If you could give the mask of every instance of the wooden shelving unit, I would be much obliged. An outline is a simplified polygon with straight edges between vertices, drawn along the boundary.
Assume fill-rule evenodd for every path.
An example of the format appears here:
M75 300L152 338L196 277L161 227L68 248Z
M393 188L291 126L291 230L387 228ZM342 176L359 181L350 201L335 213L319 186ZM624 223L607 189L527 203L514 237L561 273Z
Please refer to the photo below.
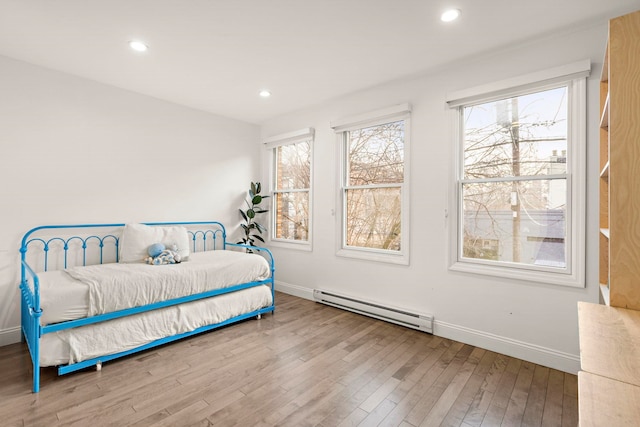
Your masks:
M581 371L579 375L579 426L625 425L640 425L640 23L640 11L613 19L609 23L609 35L600 85L600 175L599 237L600 241L599 275L602 304L578 303L580 340Z
M640 89L640 11L610 20L609 35L600 86L601 113L600 126L600 261L599 282L608 287L611 306L640 310Z

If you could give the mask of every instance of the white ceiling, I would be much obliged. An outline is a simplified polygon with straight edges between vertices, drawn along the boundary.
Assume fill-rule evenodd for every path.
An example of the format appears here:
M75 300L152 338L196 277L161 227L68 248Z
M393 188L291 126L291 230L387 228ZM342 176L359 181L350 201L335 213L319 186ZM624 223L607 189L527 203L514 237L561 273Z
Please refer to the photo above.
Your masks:
M426 72L430 69L517 43L605 20L640 8L639 0L239 0L0 0L0 54L209 112L258 124L272 117L385 82ZM441 11L452 6L462 9L462 16L457 22L445 24L438 19ZM126 42L135 38L145 41L151 49L143 54L132 52ZM274 94L268 99L260 98L257 93L265 87Z

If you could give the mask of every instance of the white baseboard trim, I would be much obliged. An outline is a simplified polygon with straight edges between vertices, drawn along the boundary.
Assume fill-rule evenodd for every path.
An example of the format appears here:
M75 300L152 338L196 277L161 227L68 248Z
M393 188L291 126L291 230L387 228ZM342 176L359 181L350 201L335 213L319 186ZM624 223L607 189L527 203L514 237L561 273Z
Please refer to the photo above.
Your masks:
M291 284L284 282L275 280L275 289L278 291L295 296L313 301L313 289Z
M21 326L11 328L0 330L0 346L10 345L21 341Z
M517 358L572 374L576 374L580 369L580 360L579 355L575 355L517 340L436 320L434 322L434 335L439 336L461 342Z
M434 321L434 335L471 345L517 358L565 372L576 374L580 369L580 360L579 355L571 354L513 339L441 321L435 320ZM313 301L313 289L308 288L276 280L275 287L277 291Z

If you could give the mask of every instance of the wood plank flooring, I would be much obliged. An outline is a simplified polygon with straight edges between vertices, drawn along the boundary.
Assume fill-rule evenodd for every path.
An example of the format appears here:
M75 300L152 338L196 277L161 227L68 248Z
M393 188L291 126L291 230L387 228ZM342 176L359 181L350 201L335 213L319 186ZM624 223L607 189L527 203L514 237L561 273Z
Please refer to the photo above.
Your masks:
M88 370L58 377L52 368L43 369L40 394L31 394L31 365L23 343L0 347L0 425L11 426L401 426L576 426L578 417L576 376L489 351L365 317L278 292L276 313L180 341L103 365L102 371Z

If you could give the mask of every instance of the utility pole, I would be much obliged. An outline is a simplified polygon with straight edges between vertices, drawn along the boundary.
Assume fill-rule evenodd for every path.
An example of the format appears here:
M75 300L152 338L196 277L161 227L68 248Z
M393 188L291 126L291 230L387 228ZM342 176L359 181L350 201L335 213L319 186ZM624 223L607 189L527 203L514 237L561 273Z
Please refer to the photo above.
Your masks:
M520 239L521 217L520 212L521 208L520 199L518 191L520 181L513 180L512 184L511 207L513 217L512 220L512 250L513 262L520 262L521 254L521 244ZM518 98L514 97L511 101L511 121L510 132L512 140L512 172L514 177L519 177L521 173L520 170L520 140L519 129L520 125L519 121L518 102Z

